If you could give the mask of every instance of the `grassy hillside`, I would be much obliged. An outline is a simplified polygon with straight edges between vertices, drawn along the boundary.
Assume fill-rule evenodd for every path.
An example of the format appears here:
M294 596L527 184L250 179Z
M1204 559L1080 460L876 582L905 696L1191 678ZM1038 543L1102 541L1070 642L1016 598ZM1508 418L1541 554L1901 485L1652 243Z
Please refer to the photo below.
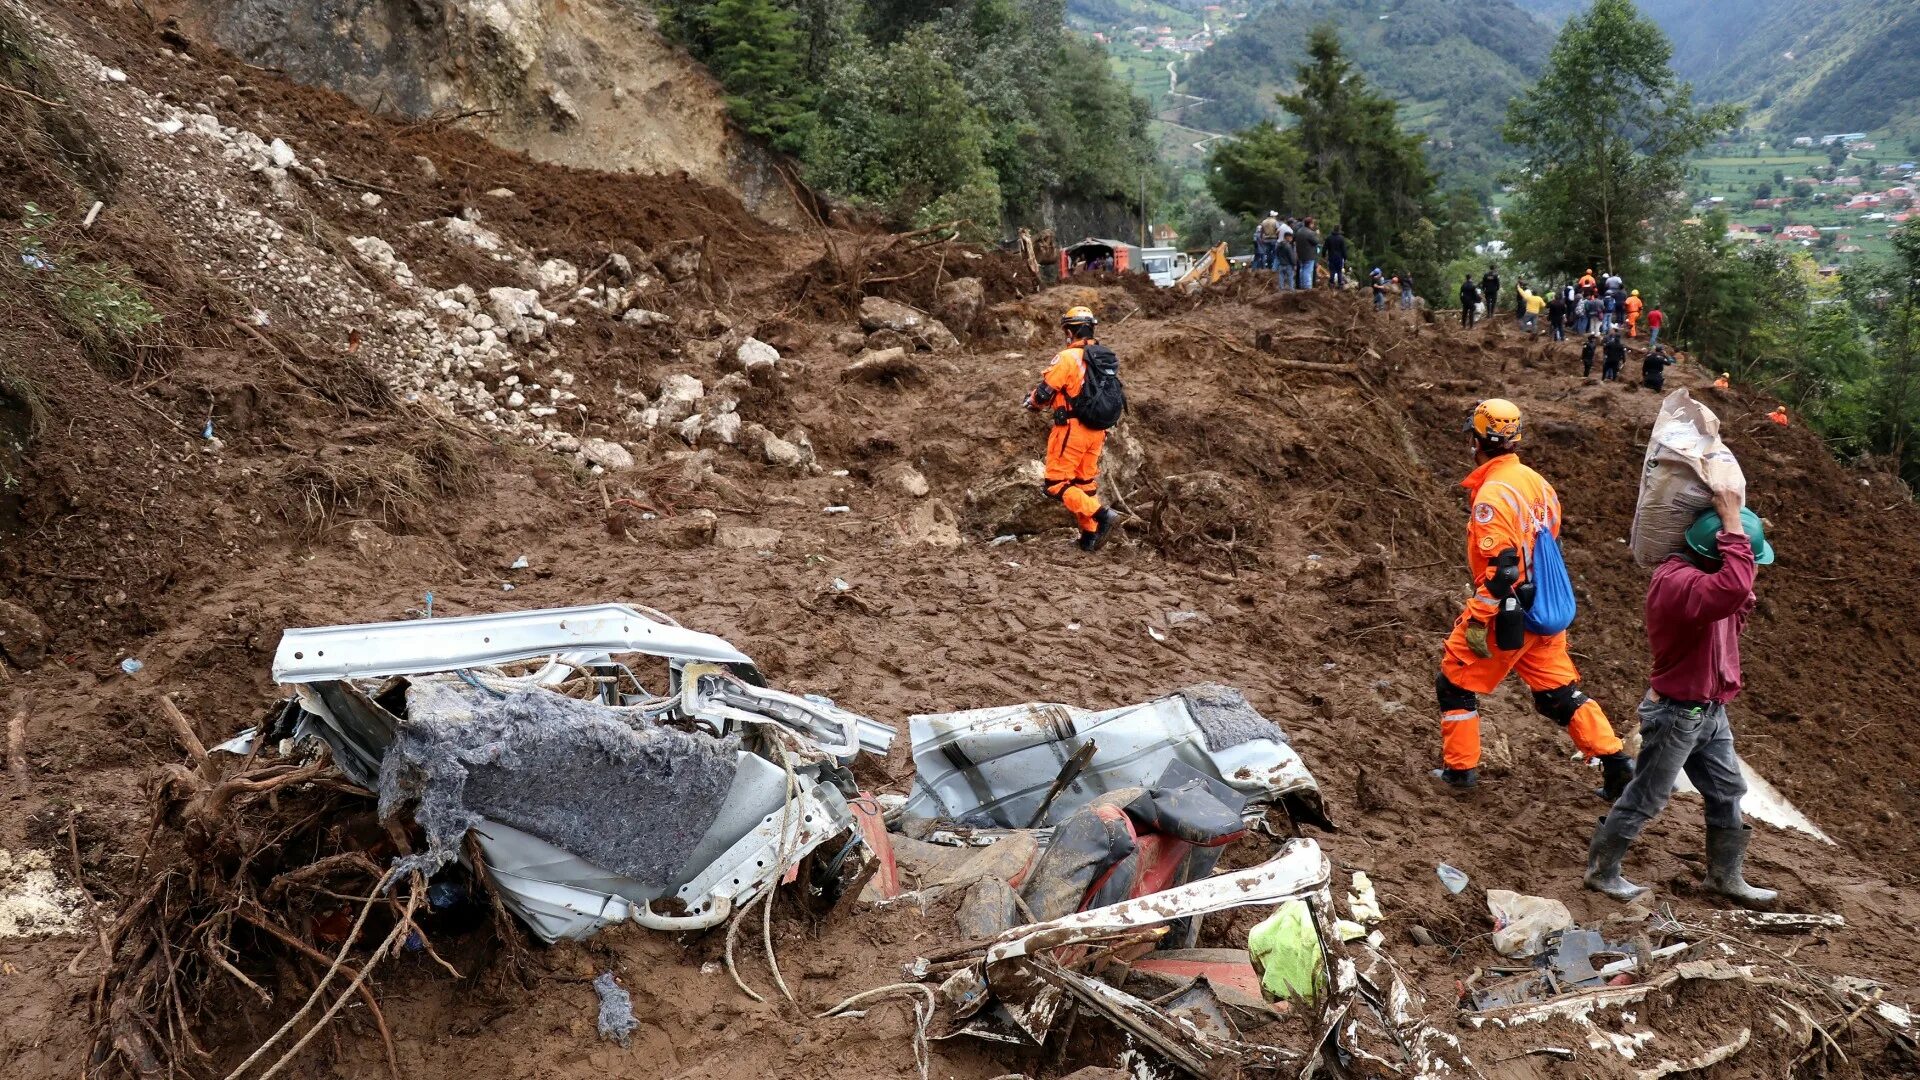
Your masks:
M1215 130L1237 130L1265 118L1280 119L1272 95L1290 85L1310 29L1324 21L1335 25L1367 79L1402 102L1404 121L1431 136L1430 158L1453 180L1486 188L1504 163L1505 149L1497 133L1509 99L1536 78L1551 43L1552 28L1505 0L1343 0L1284 0L1253 14L1238 30L1190 62L1186 90L1212 100L1191 112L1195 124Z
M1640 0L1639 7L1663 27L1675 44L1675 67L1707 99L1740 101L1752 106L1754 122L1774 131L1812 133L1911 127L1920 105L1920 3L1879 0ZM1516 0L1522 7L1554 19L1581 5L1567 0Z

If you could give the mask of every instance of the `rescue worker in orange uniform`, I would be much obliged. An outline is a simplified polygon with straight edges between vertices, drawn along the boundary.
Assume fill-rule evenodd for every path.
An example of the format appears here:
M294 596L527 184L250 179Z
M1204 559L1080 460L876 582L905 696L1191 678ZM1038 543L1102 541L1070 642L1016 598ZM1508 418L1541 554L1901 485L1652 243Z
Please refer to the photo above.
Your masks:
M1644 306L1644 301L1640 298L1639 290L1633 290L1624 303L1628 338L1637 338L1637 328Z
M1727 390L1730 386L1730 372L1722 372L1718 378L1712 383L1714 388L1720 390Z
M1591 267L1586 272L1578 281L1579 294L1582 298L1598 295L1598 282Z
M1521 411L1510 400L1490 399L1478 404L1466 427L1472 433L1475 468L1462 483L1473 503L1467 531L1468 558L1476 591L1458 618L1446 645L1435 687L1442 715L1443 767L1432 775L1454 788L1474 787L1482 749L1477 695L1490 692L1512 671L1532 690L1536 711L1565 727L1579 751L1603 764L1602 798L1615 799L1633 776L1633 764L1600 705L1581 690L1579 674L1570 656L1565 632L1545 637L1526 630L1524 607L1533 596L1528 577L1537 530L1543 526L1558 538L1562 512L1554 487L1515 455L1522 433Z
M1790 426L1791 422L1787 411L1783 404L1775 408L1767 417L1775 424L1783 427Z
M1101 548L1118 516L1099 502L1097 487L1101 455L1107 431L1087 427L1073 417L1072 401L1080 396L1087 374L1084 354L1087 347L1095 343L1096 316L1085 306L1070 307L1061 320L1068 343L1057 355L1040 382L1028 396L1025 407L1034 411L1051 411L1053 421L1045 461L1045 490L1049 497L1058 499L1073 515L1080 531L1079 546L1090 553Z

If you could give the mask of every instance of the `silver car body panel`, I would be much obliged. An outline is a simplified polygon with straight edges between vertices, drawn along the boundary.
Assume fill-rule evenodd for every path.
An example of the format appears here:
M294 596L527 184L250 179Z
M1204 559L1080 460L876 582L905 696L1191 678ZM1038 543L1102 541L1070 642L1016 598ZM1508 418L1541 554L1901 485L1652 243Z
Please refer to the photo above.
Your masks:
M1262 737L1212 752L1184 697L1176 694L1141 704L1097 712L1059 704L1027 704L909 717L916 773L915 785L904 812L907 817L961 820L1025 828L1064 765L1090 739L1098 751L1050 807L1047 821L1055 823L1109 790L1152 783L1174 758L1212 775L1262 805L1297 795L1319 802L1317 784L1296 751L1286 743Z

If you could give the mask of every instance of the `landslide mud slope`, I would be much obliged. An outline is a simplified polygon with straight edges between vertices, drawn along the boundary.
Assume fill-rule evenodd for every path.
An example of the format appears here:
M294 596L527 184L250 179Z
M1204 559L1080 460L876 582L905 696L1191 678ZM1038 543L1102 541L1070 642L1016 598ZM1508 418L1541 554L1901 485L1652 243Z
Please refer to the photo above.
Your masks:
M1598 779L1514 686L1487 698L1488 783L1470 800L1438 795L1424 778L1437 753L1432 666L1463 591L1460 419L1478 397L1512 396L1531 417L1527 457L1560 486L1582 615L1573 642L1589 688L1626 730L1647 664L1638 608L1645 582L1624 545L1654 394L1580 380L1574 351L1370 310L1360 296L1273 296L1248 279L1190 301L1113 281L1034 292L1004 260L916 242L739 227L737 203L700 186L543 166L466 135L372 117L337 96L284 83L109 5L8 6L8 83L51 104L0 93L9 245L25 201L57 216L46 247L68 263L121 266L166 319L132 345L94 347L11 250L0 310L12 487L4 504L5 692L25 717L25 776L6 779L0 848L45 853L62 888L80 873L109 909L135 891L156 770L178 759L155 698L170 693L208 742L254 723L276 697L265 673L282 627L410 617L432 592L437 615L620 599L655 606L740 645L780 684L901 725L908 714L1041 699L1110 707L1204 679L1233 684L1292 734L1344 831L1318 837L1344 872L1364 868L1381 888L1390 948L1426 995L1429 1016L1484 1062L1527 1045L1584 1038L1549 1026L1523 1043L1452 1019L1455 985L1491 962L1484 887L1563 898L1584 923L1617 910L1577 885ZM1880 979L1905 1003L1920 992L1913 823L1920 810L1905 688L1916 654L1916 510L1897 481L1839 466L1811 433L1764 423L1770 400L1695 387L1722 416L1781 556L1762 578L1736 723L1746 757L1836 841L1760 827L1751 876L1782 889L1789 909L1842 913L1849 928L1791 946L1808 970ZM749 1002L715 969L721 941L623 931L505 961L488 926L435 928L459 978L408 953L374 978L405 1076L912 1076L911 1019L895 1007L852 1022L807 1019L952 936L945 919L847 906L818 923L784 909L774 927L783 968L805 1009ZM1101 311L1134 399L1106 486L1137 518L1098 559L1073 551L1062 514L994 484L1036 457L1044 431L1016 405L1049 354L1056 312L1083 299ZM70 896L67 933L0 939L0 1074L75 1075L90 1053L88 915ZM441 292L526 287L524 265L559 257L589 272L617 253L654 280L641 295L672 324L642 326L580 303L453 385L427 327L458 343L475 320L437 307ZM933 309L936 283L957 275L981 283L967 345L914 353L886 379L845 378L857 286ZM644 424L666 375L718 387L747 332L780 348L775 368L731 386L735 413L814 457L774 465L761 447ZM1750 998L1701 989L1659 1006L1673 1031L1755 1030L1727 1075L1781 1076L1801 1052ZM1697 804L1680 799L1636 850L1628 868L1684 917L1723 906L1701 890ZM272 1004L239 987L199 1024L205 1073L223 1075L286 1016L314 973L293 971ZM1103 1059L1096 1044L1036 1062L956 1040L933 1049L940 1076L1061 1075ZM295 1075L378 1075L385 1067L375 1030L356 1007L296 1065ZM596 1040L591 977L609 969L633 989L643 1026L627 1049ZM192 135L199 104L224 128L282 140L326 175L256 171L239 136ZM477 208L480 223L527 255L498 259L431 226ZM506 403L532 382L575 394L560 421ZM1884 1047L1854 1045L1838 1075L1891 1075ZM596 437L623 444L635 463L594 472L581 447ZM912 781L904 741L868 779L897 792ZM1631 1075L1633 1062L1585 1052L1568 1075ZM985 543L1011 519L1058 525L997 547ZM1440 860L1467 871L1475 887L1451 897L1433 875ZM413 284L351 240L386 239ZM1245 932L1245 916L1209 924L1215 944ZM91 230L77 224L95 198L108 204ZM148 860L182 859L163 834ZM1416 922L1448 944L1416 946ZM669 280L693 249L701 270Z

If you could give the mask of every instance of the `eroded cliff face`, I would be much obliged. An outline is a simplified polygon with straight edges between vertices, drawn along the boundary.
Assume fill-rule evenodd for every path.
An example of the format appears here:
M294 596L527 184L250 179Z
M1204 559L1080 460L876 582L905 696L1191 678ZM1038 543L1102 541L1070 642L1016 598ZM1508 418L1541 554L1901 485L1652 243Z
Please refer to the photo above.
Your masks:
M804 214L771 155L741 136L728 122L723 92L705 69L661 38L652 9L635 0L191 0L182 16L247 62L279 69L298 80L335 89L371 110L416 118L445 117L506 147L558 164L655 174L685 173L695 180L733 191L753 213L778 224L799 224Z

